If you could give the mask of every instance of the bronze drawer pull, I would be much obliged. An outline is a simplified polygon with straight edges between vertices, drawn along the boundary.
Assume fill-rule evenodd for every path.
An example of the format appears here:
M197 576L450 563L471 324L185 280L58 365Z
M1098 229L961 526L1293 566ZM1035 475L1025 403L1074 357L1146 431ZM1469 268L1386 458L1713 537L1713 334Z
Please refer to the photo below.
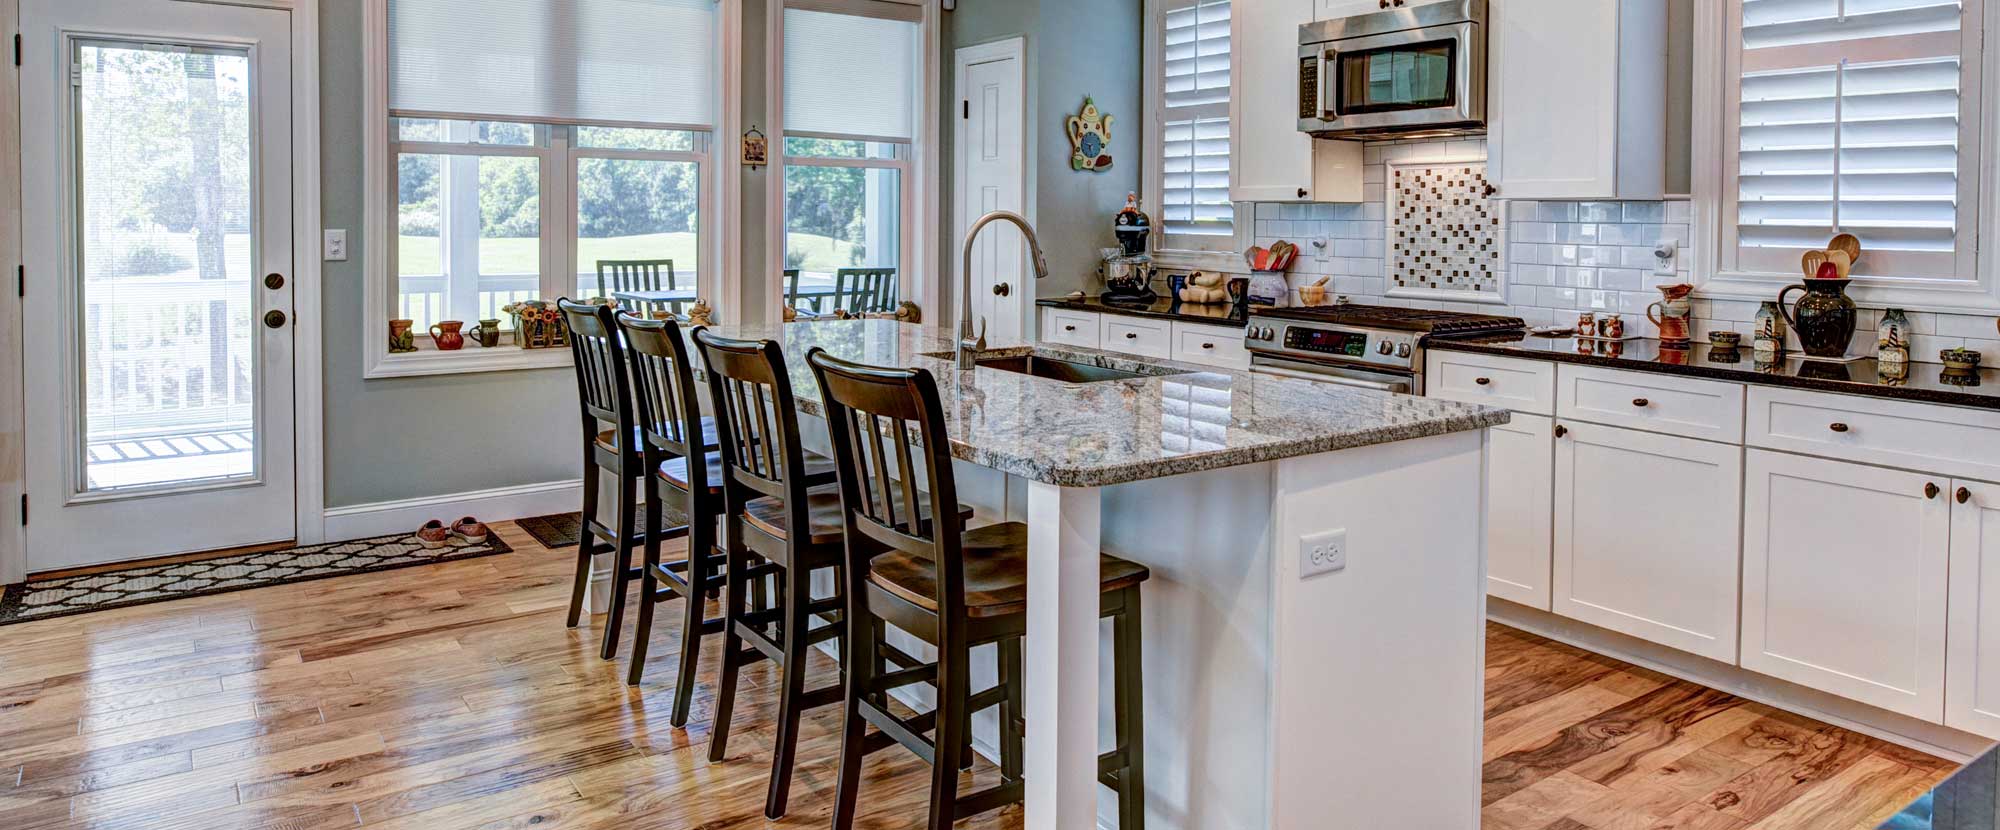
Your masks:
M1065 325L1064 328L1065 331L1075 331L1076 327L1073 325Z
M1210 342L1205 342L1201 344L1201 348L1206 349L1214 349L1214 343Z
M1137 337L1136 333L1131 332L1127 332L1124 336L1128 339L1136 339Z
M1968 488L1962 486L1956 489L1955 498L1958 504L1965 504L1970 500L1971 494Z
M1940 488L1935 483L1927 482L1924 488L1924 493L1927 499L1935 499L1940 492Z
M1845 423L1836 422L1829 425L1829 429L1836 433L1847 433L1851 428Z
M1650 405L1650 401L1645 398L1634 398L1632 404L1636 407L1646 407Z
M1479 377L1474 380L1476 385L1485 386L1491 384L1491 379L1487 377Z

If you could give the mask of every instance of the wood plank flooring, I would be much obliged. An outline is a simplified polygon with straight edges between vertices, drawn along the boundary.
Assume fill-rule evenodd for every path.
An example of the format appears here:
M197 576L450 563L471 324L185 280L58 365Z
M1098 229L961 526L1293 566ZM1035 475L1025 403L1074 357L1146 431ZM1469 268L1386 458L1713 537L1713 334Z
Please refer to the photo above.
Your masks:
M677 615L669 614L654 634L647 682L636 690L622 684L624 665L596 659L596 628L563 629L572 553L543 549L510 522L495 527L516 553L435 566L304 583L0 628L0 828L200 828L637 828L826 827L835 770L837 713L827 708L807 718L790 816L774 823L761 817L775 697L767 665L746 670L729 759L716 765L705 759L715 664L711 639L690 727L670 728ZM1497 830L1717 830L1868 827L1951 770L1944 762L1498 626L1489 629L1485 826ZM908 753L891 749L869 760L859 827L920 827L926 768ZM973 828L1020 828L1021 811L1011 807L961 824ZM997 772L982 762L965 786L985 786ZM830 681L836 666L820 659L814 683Z

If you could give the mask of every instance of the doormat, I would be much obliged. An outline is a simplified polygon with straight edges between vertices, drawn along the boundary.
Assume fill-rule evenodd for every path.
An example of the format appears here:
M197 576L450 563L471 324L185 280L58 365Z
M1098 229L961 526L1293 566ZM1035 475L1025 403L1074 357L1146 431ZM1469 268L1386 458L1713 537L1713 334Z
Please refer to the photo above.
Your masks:
M7 586L0 598L0 625L10 624L219 593L482 557L513 551L496 533L478 545L454 537L446 548L426 549L410 533L341 542L329 543L37 581Z
M582 532L581 513L571 512L517 519L516 523L539 543L548 548L560 548L578 545ZM664 518L668 528L686 524L685 512L668 503ZM646 510L640 506L635 519L636 525L643 528L646 523Z

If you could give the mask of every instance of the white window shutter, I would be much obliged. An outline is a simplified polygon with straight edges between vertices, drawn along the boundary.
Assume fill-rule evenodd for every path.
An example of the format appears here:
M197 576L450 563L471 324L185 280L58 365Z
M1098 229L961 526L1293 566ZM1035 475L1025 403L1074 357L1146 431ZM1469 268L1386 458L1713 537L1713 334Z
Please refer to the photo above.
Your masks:
M1161 189L1160 221L1165 235L1184 239L1167 243L1168 248L1196 247L1206 249L1233 246L1234 224L1233 206L1229 200L1229 162L1231 142L1229 110L1230 76L1230 0L1173 0L1164 6L1162 62ZM1190 242L1187 237L1204 237Z

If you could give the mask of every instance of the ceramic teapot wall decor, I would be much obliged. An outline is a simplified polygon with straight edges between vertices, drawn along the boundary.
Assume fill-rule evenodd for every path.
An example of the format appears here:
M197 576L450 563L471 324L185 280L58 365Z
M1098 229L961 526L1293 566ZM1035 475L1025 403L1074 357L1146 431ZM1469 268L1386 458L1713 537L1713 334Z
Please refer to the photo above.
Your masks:
M1090 97L1086 96L1079 114L1066 118L1065 127L1073 150L1071 160L1073 170L1098 172L1111 168L1113 161L1108 149L1114 117L1100 112Z

